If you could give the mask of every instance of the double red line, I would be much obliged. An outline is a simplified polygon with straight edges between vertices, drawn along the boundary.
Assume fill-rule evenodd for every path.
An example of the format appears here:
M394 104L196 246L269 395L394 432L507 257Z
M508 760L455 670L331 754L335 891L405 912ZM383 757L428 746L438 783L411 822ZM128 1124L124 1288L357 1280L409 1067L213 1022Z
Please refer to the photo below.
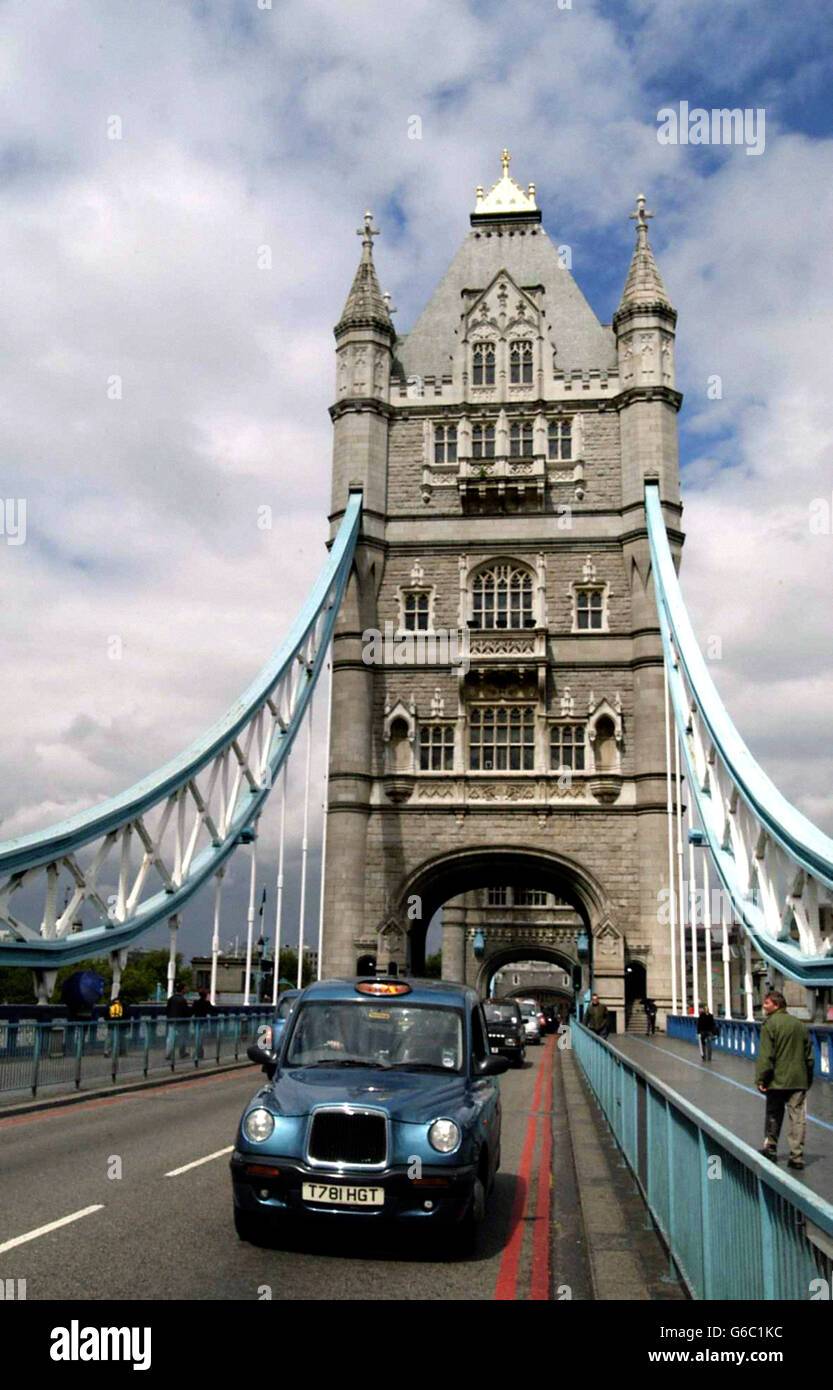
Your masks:
M504 1251L494 1295L495 1300L512 1301L516 1300L520 1260L531 1189L531 1181L541 1099L543 1092L542 1137L537 1172L537 1190L534 1217L531 1283L529 1298L533 1300L547 1300L549 1296L550 1266L550 1237L549 1220L552 1173L552 1126L551 1122L553 1061L556 1038L551 1035L546 1042L544 1055L537 1079L527 1126L510 1221L510 1236Z

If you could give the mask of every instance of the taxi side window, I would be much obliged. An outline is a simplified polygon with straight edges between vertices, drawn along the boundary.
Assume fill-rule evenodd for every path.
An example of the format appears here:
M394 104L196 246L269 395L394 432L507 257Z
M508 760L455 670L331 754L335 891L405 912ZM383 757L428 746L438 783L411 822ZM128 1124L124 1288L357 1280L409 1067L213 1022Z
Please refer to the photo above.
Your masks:
M475 1060L482 1061L490 1055L489 1047L480 1006L475 1006L472 1011L471 1023L473 1052Z

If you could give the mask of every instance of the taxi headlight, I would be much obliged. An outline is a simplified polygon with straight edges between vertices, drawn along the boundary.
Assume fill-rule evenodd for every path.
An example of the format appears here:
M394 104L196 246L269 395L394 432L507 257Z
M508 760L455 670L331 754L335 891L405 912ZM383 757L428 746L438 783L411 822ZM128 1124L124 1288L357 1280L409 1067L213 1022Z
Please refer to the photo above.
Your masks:
M251 1110L244 1119L243 1128L246 1137L254 1142L263 1142L271 1136L275 1125L274 1117L269 1111L262 1107Z
M442 1153L450 1153L456 1149L460 1141L460 1129L454 1121L447 1119L437 1119L430 1127L428 1133L428 1141L434 1149Z

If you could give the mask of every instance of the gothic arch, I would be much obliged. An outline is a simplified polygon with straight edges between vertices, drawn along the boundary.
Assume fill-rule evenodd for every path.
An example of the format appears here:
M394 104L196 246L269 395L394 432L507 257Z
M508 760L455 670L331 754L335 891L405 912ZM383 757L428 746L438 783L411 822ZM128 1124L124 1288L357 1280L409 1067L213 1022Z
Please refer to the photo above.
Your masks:
M516 963L543 960L559 966L570 974L577 963L577 959L569 953L550 946L540 945L531 945L527 947L510 945L493 952L480 964L474 986L480 994L485 996L491 979L501 968ZM568 998L570 991L562 991ZM509 994L515 994L513 989Z
M554 892L575 908L589 934L608 914L607 898L601 883L582 866L572 859L547 850L513 847L502 844L488 844L479 847L442 853L426 859L402 881L396 899L396 919L407 923L415 963L421 958L425 932L436 911L449 900L467 891L488 886L501 886L508 881L521 879L525 886ZM419 916L410 915L407 908L417 899L419 904Z

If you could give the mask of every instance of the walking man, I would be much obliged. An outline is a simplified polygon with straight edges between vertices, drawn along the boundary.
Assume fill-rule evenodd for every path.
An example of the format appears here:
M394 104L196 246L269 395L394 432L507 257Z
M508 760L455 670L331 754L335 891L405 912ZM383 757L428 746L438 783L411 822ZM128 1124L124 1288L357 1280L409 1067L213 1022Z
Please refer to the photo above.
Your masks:
M644 1005L647 1021L647 1035L651 1036L655 1033L655 1029L657 1012L657 1006L655 1002L651 997L644 1000Z
M712 1058L712 1042L717 1033L716 1023L713 1015L704 1002L700 1007L700 1011L697 1023L698 1044L701 1057L704 1061L711 1062Z
M806 1094L812 1083L814 1067L814 1054L808 1029L803 1022L787 1012L783 993L772 991L766 995L763 1006L766 1017L761 1030L756 1067L756 1085L766 1098L765 1133L763 1154L776 1163L779 1136L786 1108L790 1154L788 1167L803 1170L806 1127Z
M609 1031L608 1011L605 1005L601 1003L597 994L593 994L590 1006L587 1010L583 1021L588 1028L598 1035L606 1038Z
M181 1059L188 1055L186 1048L187 1022L191 1015L191 1008L185 996L185 986L180 981L175 985L174 992L167 1001L166 1008L167 1021L166 1060L173 1060L175 1047L178 1041L179 1046L178 1051Z

